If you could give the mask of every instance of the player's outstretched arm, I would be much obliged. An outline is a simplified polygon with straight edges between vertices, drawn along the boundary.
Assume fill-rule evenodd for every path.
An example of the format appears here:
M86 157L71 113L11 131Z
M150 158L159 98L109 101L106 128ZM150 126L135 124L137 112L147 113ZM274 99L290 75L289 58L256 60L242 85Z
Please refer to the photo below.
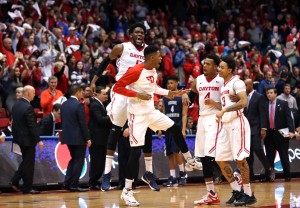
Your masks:
M114 46L111 52L101 63L98 69L91 82L90 88L91 88L93 94L95 91L95 87L96 82L102 74L103 72L109 64L110 64L111 60L115 60L116 58L120 57L123 51L123 46L122 44L118 44Z

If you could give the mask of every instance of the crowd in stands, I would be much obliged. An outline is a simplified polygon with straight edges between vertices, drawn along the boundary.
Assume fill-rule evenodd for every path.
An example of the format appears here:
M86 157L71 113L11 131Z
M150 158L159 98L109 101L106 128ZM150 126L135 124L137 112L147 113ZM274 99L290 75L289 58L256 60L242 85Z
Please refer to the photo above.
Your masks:
M236 0L217 1L213 0L197 0L177 1L165 0L159 4L155 1L139 0L109 0L72 1L66 0L48 1L0 1L0 80L1 106L10 112L16 99L15 94L17 88L29 84L35 88L36 96L32 105L44 111L44 115L53 108L48 106L43 97L52 98L46 102L52 103L63 95L67 95L69 86L76 84L82 84L89 85L102 60L110 53L113 45L129 40L127 29L131 24L141 20L148 29L145 40L148 45L152 44L161 48L162 62L158 70L160 78L159 84L166 88L166 78L171 75L179 76L181 87L189 88L190 84L202 71L202 61L208 54L213 53L221 56L230 55L234 57L237 65L236 73L242 79L252 78L257 91L263 94L266 86L276 86L279 95L283 92L286 83L290 83L290 94L296 98L296 104L293 108L300 109L300 77L299 72L300 60L299 55L300 43L299 22L296 17L299 16L299 1L267 0L263 1L251 0L240 1ZM111 63L96 84L109 88L114 82L117 68L115 63ZM197 122L197 102L189 113ZM57 78L57 85L56 90L49 81L54 80L53 76Z

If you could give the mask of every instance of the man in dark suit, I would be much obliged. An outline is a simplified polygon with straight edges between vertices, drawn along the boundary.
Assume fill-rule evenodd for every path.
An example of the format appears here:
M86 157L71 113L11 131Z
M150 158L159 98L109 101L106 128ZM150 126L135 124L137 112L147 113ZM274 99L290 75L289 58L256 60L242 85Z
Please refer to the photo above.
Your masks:
M79 187L79 179L83 168L86 151L86 146L91 147L91 142L89 133L85 117L85 113L83 103L78 102L82 97L82 88L78 85L72 85L70 88L70 93L71 97L67 101L62 104L61 109L62 131L62 144L67 144L69 151L70 151L71 159L68 164L66 175L64 183L64 188L70 191L75 192L83 192L88 190Z
M248 99L248 107L244 109L244 115L248 120L250 125L251 131L251 141L250 156L246 159L249 165L250 173L250 180L255 182L253 166L254 162L254 152L264 167L265 171L265 177L264 181L268 181L273 182L275 178L275 174L274 170L268 161L264 152L262 145L262 140L264 140L266 136L267 126L267 121L266 110L265 101L266 103L265 97L261 94L256 92L253 88L253 82L251 79L247 79L243 82L245 82Z
M39 138L38 129L35 113L33 108L30 103L34 98L35 94L35 90L32 86L26 85L23 90L23 97L16 102L13 107L12 112L12 116L13 122L12 126L13 138L13 143L19 145L21 150L22 156L22 161L18 169L11 180L10 184L12 188L16 191L20 191L19 183L20 179L23 179L23 185L22 190L24 194L37 194L41 192L32 189L34 171L36 144L38 143L40 149L42 149L44 144Z
M43 117L39 123L39 134L42 136L50 136L55 135L55 125L56 125L55 121L58 119L60 119L60 110L61 104L58 103L53 105L52 112L49 114Z
M268 118L267 131L267 135L265 141L266 155L269 162L274 168L274 162L276 154L276 150L278 151L283 169L285 181L290 181L290 167L288 151L289 145L289 139L294 137L295 129L292 116L291 117L291 112L286 101L284 101L277 99L277 90L274 88L269 88L267 91L267 96L269 101L266 102L267 114ZM285 138L278 130L288 128L288 134Z
M96 96L92 100L90 104L90 119L89 126L92 144L89 149L90 157L89 187L92 189L100 190L101 189L99 181L98 181L102 175L105 167L106 151L106 147L109 134L111 126L111 122L106 110L105 104L108 98L107 92L103 87L97 86L96 89Z

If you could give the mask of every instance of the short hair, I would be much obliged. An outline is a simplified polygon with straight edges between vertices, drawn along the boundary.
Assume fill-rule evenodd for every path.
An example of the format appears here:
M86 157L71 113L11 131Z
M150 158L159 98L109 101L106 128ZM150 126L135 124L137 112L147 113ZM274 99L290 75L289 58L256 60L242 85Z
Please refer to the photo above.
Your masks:
M175 82L179 82L179 78L177 76L173 75L167 77L167 81L172 80L177 81Z
M139 27L143 29L144 33L146 33L146 28L143 23L137 22L139 23L136 23L130 26L129 29L129 34L132 34L134 32L135 28Z
M48 82L49 84L51 80L57 80L59 79L55 76L51 76L48 78Z
M226 56L222 58L222 61L226 63L228 66L228 68L232 69L232 72L235 71L235 61L233 57L229 56Z
M220 62L220 60L219 56L218 56L215 54L208 54L206 57L206 58L211 59L213 60L214 64L218 66Z
M270 90L271 90L275 91L273 92L277 94L277 89L274 87L268 87L266 90L266 92Z
M57 103L53 105L52 110L52 111L56 111L56 112L60 109L61 105L60 103Z
M160 50L156 47L152 45L150 45L148 46L144 49L144 55L145 57L149 56L149 55L157 52L158 51Z
M88 87L90 86L86 84L82 84L80 85L82 89L83 90L84 90Z
M94 91L98 94L99 92L100 94L102 90L104 90L106 89L102 86L96 86L96 90Z
M287 86L291 88L291 84L289 83L285 83L284 87L288 87Z
M78 84L74 84L76 85L72 85L69 90L69 94L72 95L74 95L78 92L82 90L81 86Z

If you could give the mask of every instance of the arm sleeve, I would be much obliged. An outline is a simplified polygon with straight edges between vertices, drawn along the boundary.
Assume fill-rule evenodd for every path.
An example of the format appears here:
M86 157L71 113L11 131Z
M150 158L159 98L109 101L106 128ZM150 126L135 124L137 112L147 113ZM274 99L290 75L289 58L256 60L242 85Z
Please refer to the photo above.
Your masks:
M164 95L168 95L169 91L169 90L164 89L160 87L157 85L155 87L155 94Z
M143 67L138 67L139 65L134 66L136 67L130 68L129 68L127 72L119 79L113 88L113 91L119 94L129 97L135 97L137 93L135 91L127 89L126 86L130 85L130 84L135 82L138 80L141 73L143 69Z

